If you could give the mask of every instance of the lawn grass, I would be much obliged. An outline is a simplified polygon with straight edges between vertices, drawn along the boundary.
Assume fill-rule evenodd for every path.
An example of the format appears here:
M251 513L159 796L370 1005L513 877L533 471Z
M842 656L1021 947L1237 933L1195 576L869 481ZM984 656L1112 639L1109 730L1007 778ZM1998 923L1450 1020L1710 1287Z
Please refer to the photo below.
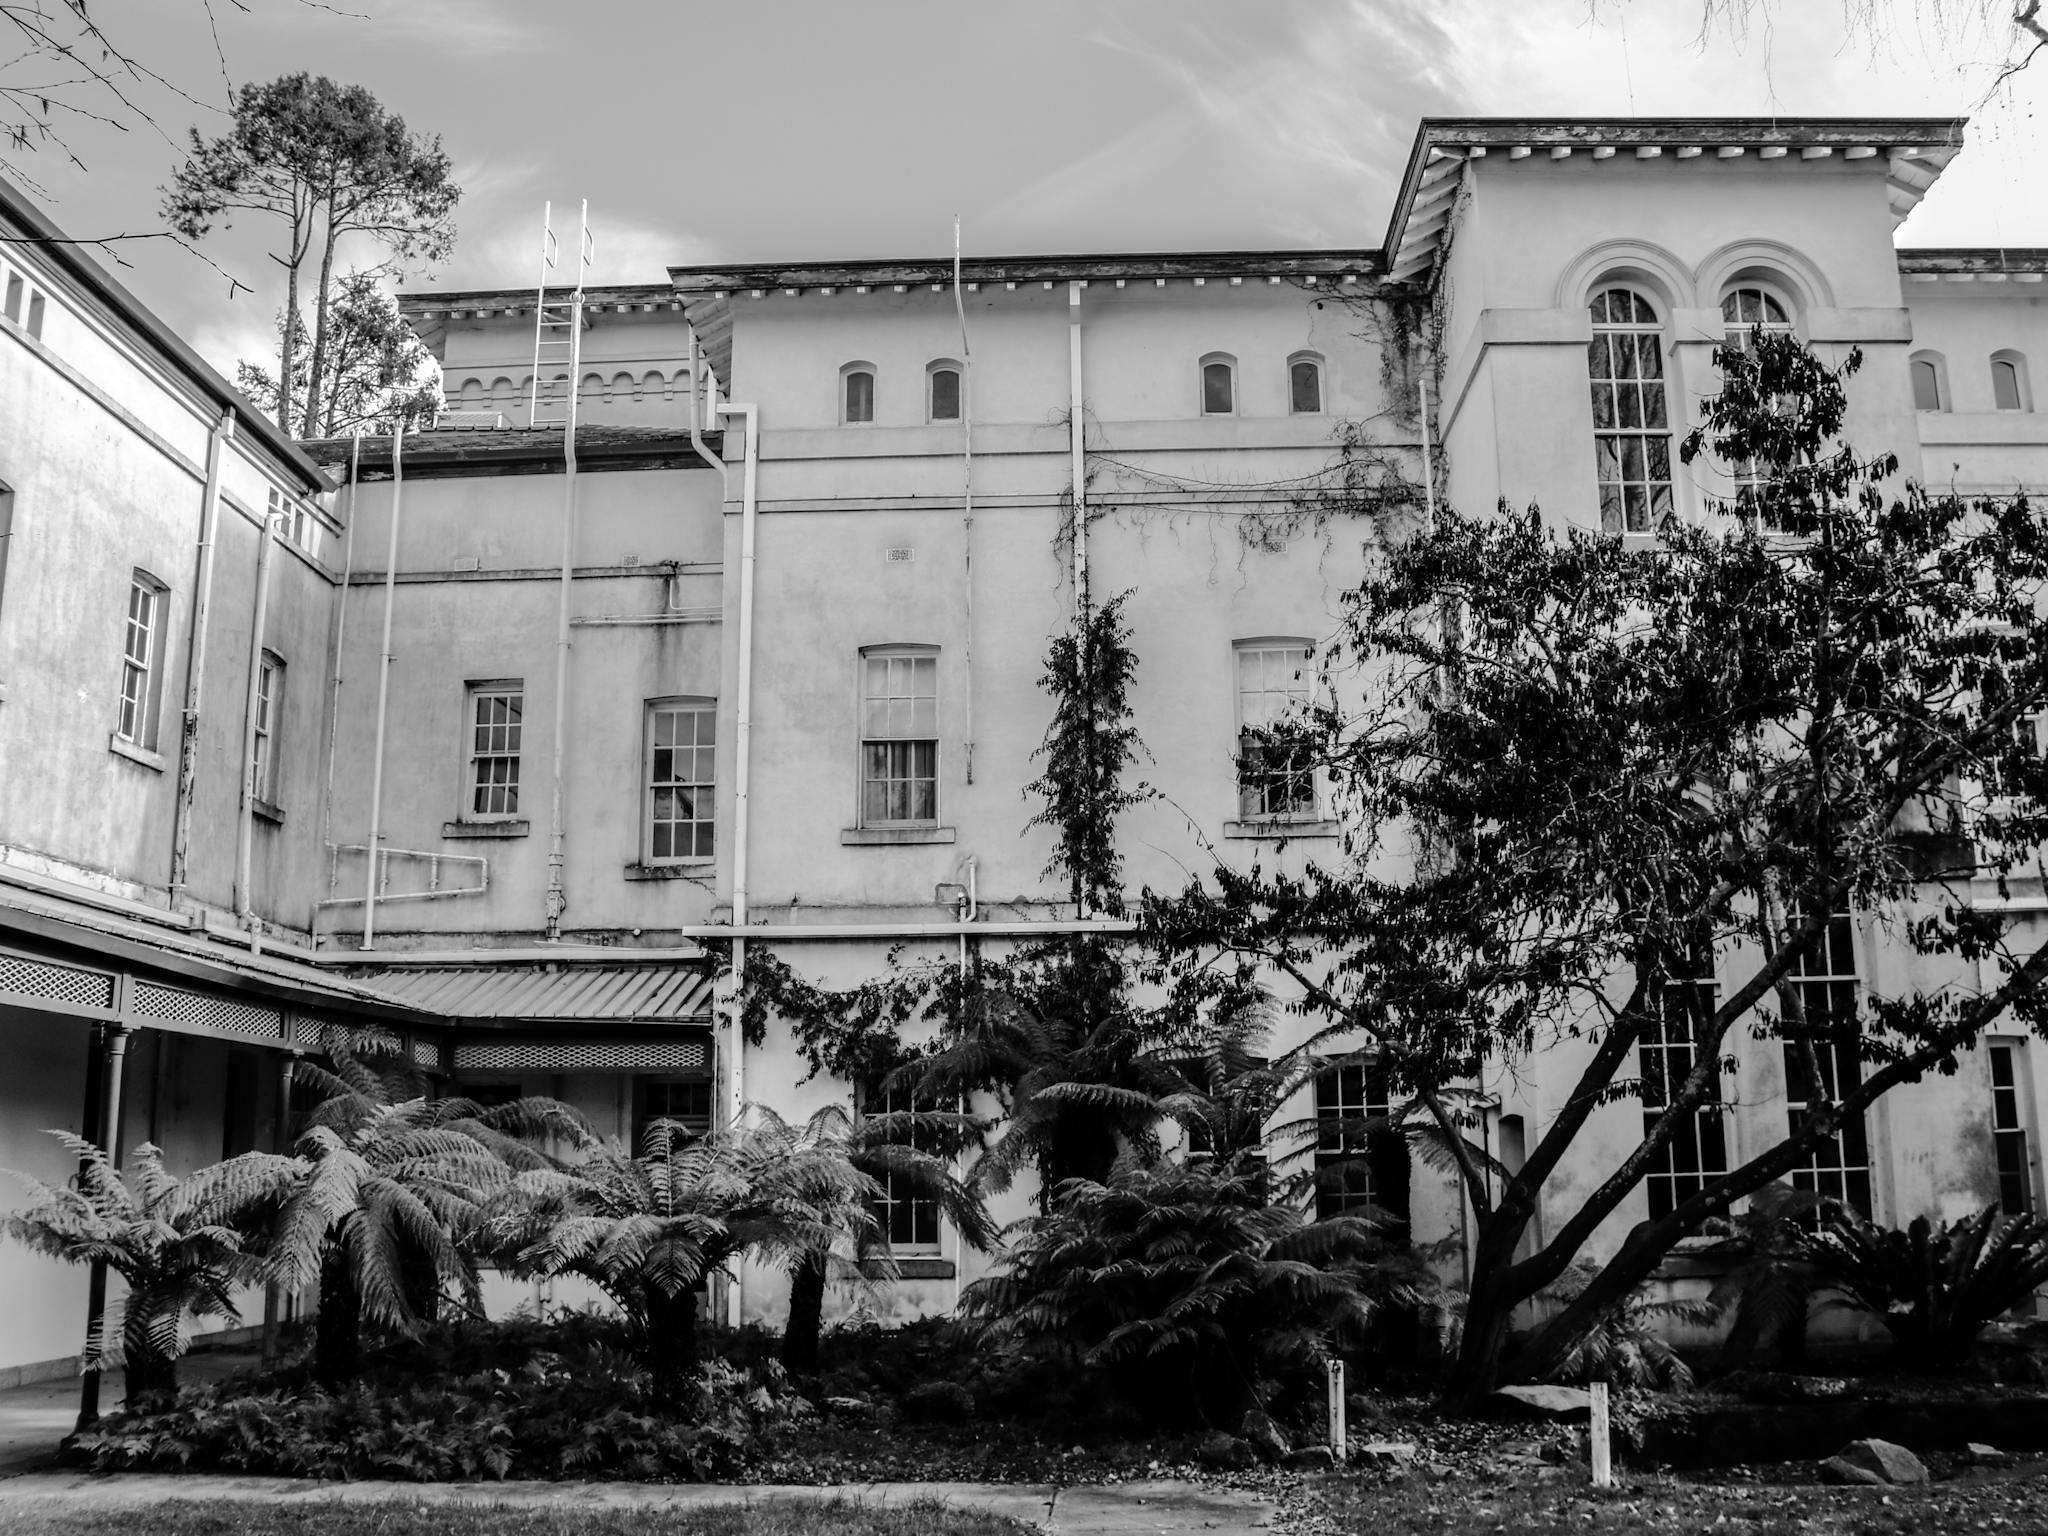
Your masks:
M933 1502L887 1507L851 1502L813 1503L787 1500L695 1509L558 1507L540 1509L394 1502L341 1504L329 1502L167 1501L145 1509L8 1510L3 1522L8 1536L167 1536L1024 1536L1035 1529L1002 1516Z
M1645 1475L1610 1490L1592 1490L1582 1479L1555 1484L1464 1479L1442 1481L1329 1478L1290 1503L1281 1526L1322 1536L1640 1536L1690 1536L1706 1532L1761 1536L1960 1536L1960 1532L2036 1533L2048 1530L2048 1480L2038 1476L1956 1481L1915 1488L1849 1488L1706 1483Z

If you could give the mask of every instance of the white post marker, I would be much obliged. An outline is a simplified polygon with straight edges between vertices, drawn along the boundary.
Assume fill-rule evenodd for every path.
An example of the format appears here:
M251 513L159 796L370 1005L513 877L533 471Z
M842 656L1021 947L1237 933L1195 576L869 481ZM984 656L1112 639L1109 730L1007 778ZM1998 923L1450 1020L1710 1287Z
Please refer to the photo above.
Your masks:
M1608 1383L1595 1381L1589 1385L1590 1403L1589 1448L1592 1484L1597 1487L1612 1487L1614 1482L1611 1458L1611 1433Z
M1335 1461L1342 1462L1347 1459L1348 1451L1346 1417L1346 1388L1345 1365L1342 1360L1334 1359L1327 1363L1327 1395L1330 1450Z

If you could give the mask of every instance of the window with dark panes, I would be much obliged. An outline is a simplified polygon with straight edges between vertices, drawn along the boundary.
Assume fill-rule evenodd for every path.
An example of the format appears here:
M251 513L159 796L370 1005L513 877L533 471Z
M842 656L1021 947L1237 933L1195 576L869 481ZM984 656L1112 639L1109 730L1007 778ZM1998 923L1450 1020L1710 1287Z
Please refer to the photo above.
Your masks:
M933 367L929 374L929 419L934 422L961 420L962 413L961 372L954 366Z
M2021 1074L2024 1058L2022 1044L2016 1040L1990 1041L1987 1046L1992 1087L1991 1117L2000 1209L2007 1216L2031 1215L2034 1207L2030 1148L2023 1103Z
M1595 437L1597 479L1604 532L1651 535L1674 508L1667 388L1661 349L1661 323L1649 300L1627 288L1609 288L1595 295L1590 306L1594 333L1588 352Z
M1699 1063L1698 1032L1718 1006L1718 990L1712 981L1676 982L1666 985L1659 1015L1646 1029L1639 1044L1643 1132L1646 1139L1670 1107ZM1703 1101L1677 1124L1643 1181L1652 1220L1659 1219L1701 1191L1705 1183L1729 1171L1719 1064L1714 1065Z
M687 1138L693 1139L708 1134L712 1123L713 1084L708 1076L685 1077L642 1077L635 1079L635 1110L633 1144L636 1149L641 1146L649 1128L657 1121L674 1121Z
M714 856L716 706L707 700L657 701L648 705L647 744L646 859L654 864L707 860Z
M470 684L469 695L471 726L468 815L473 819L511 818L518 815L523 727L523 682L515 681Z
M1204 361L1201 369L1203 413L1210 415L1228 415L1234 413L1234 364L1226 359L1213 359Z
M930 649L895 648L863 652L861 714L861 825L868 827L935 824L938 816L937 651Z
M1802 1017L1797 1023L1786 1019L1783 1045L1789 1131L1796 1133L1810 1104L1838 1101L1861 1084L1859 993L1852 917L1846 912L1831 917L1820 945L1796 964L1793 978ZM1790 1172L1793 1186L1847 1204L1867 1217L1873 1214L1871 1166L1865 1117L1860 1112L1849 1117ZM1811 1046L1811 1067L1805 1048Z
M901 1177L885 1172L876 1177L882 1191L875 1207L876 1218L893 1250L936 1252L940 1245L940 1209L938 1200L918 1195ZM907 1085L890 1088L872 1088L863 1095L866 1114L883 1115L931 1111L938 1107L931 1101L917 1098ZM940 1150L930 1138L911 1133L907 1144L919 1150L935 1154Z
M870 369L853 367L843 374L843 421L848 424L870 423L874 420L875 376Z
M1322 367L1320 360L1301 356L1290 363L1290 410L1296 414L1317 414L1323 410Z
M1312 649L1304 640L1242 643L1236 649L1239 736L1237 766L1239 816L1247 820L1305 820L1317 817L1314 753L1301 734L1310 700Z
M1316 1143L1314 1153L1317 1217L1325 1218L1381 1203L1375 1199L1372 1138L1367 1123L1385 1118L1389 1111L1388 1079L1384 1070L1362 1064L1334 1067L1316 1079L1315 1087Z

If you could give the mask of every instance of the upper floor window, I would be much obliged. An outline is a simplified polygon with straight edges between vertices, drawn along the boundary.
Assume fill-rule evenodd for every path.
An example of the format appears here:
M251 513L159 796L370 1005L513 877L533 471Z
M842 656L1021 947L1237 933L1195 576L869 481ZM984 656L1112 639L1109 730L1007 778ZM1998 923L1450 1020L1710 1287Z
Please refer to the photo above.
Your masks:
M928 419L933 422L961 420L963 412L962 371L959 364L950 360L940 360L929 365L927 372L928 396Z
M714 702L698 699L655 700L647 706L646 835L643 857L649 865L712 859L714 852L716 713Z
M29 284L19 272L8 271L3 308L7 319L24 325L31 336L41 339L46 305L45 296Z
M1240 818L1248 820L1309 820L1317 815L1313 752L1300 730L1310 699L1312 646L1303 640L1269 640L1240 643L1236 648L1238 727L1237 781Z
M472 682L468 686L469 745L466 808L468 820L509 819L518 817L523 726L523 679Z
M283 713L285 663L279 656L266 650L262 653L258 671L249 790L252 799L272 806L278 803L276 775L278 729Z
M1652 534L1674 509L1667 392L1661 349L1661 323L1649 300L1632 290L1615 286L1595 294L1590 306L1594 334L1588 351L1602 527L1608 533Z
M1296 414L1320 414L1323 409L1323 362L1313 353L1300 353L1290 359L1289 370L1290 412Z
M842 368L842 421L846 424L868 424L874 421L875 391L875 372L872 363L851 363Z
M169 589L146 571L137 568L132 575L125 625L117 737L146 751L155 751L161 687L161 650Z
M1201 360L1201 389L1202 413L1206 415L1235 415L1235 360L1224 354L1211 354Z
M1949 410L1944 363L1939 353L1923 351L1913 354L1910 362L1913 399L1916 410L1934 412Z
M2002 350L1993 354L1990 363L1995 408L2002 411L2026 411L2032 409L2024 356L2014 351Z
M268 511L275 524L279 535L310 556L317 555L320 526L316 516L301 498L287 495L276 487L270 487L268 494Z
M935 825L938 818L937 648L921 646L871 648L862 653L860 824L865 827Z
M9 556L13 531L14 493L4 483L0 483L0 605L4 605L4 600Z
M1791 319L1784 303L1769 289L1752 284L1735 287L1725 296L1721 305L1727 343L1732 346L1744 345L1753 331L1760 328L1766 331L1783 333L1792 331Z

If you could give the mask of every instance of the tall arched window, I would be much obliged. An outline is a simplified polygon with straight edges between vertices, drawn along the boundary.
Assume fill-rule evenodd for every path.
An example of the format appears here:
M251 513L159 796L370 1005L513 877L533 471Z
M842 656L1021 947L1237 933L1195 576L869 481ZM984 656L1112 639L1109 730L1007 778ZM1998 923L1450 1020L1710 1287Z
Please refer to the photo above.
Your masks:
M2023 354L2006 349L1993 353L1990 364L1995 408L2002 411L2026 411L2031 409L2030 385Z
M1941 412L1949 409L1949 398L1946 384L1944 361L1939 353L1922 350L1912 355L1910 366L1914 406L1919 411Z
M1757 331L1789 335L1793 328L1787 307L1772 291L1757 284L1744 284L1731 289L1721 302L1725 345L1735 348L1746 348ZM1765 478L1753 461L1744 460L1730 464L1729 468L1740 503L1741 492L1749 491L1753 499L1763 486ZM1765 531L1783 531L1766 514Z
M1226 354L1215 353L1204 357L1200 364L1201 387L1201 408L1204 415L1235 415L1235 359Z
M962 371L959 364L948 358L929 363L927 370L927 394L928 420L932 422L959 421L962 416Z
M1652 534L1673 509L1668 402L1661 348L1661 322L1648 299L1628 288L1612 287L1595 294L1590 305L1594 334L1588 353L1595 435L1596 467L1604 532L1641 535Z
M1304 352L1295 354L1289 361L1289 389L1290 411L1294 414L1320 414L1323 409L1323 362L1317 354Z
M874 421L875 384L874 365L857 361L842 368L842 423L847 424L868 424Z

